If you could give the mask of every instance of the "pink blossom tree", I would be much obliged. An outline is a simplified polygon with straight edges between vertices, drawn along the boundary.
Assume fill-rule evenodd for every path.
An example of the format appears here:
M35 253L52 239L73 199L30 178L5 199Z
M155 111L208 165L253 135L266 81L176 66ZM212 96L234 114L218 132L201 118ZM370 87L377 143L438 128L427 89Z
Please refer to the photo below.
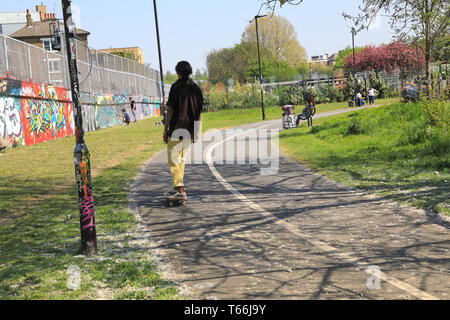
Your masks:
M412 70L416 70L416 68L425 66L425 58L422 51L400 41L396 41L389 44L376 47L374 46L368 46L355 56L355 69L358 71L369 71L373 70L376 72L384 71L389 74L396 70L400 70L405 75L409 74ZM351 55L345 59L345 70L353 70L353 56Z

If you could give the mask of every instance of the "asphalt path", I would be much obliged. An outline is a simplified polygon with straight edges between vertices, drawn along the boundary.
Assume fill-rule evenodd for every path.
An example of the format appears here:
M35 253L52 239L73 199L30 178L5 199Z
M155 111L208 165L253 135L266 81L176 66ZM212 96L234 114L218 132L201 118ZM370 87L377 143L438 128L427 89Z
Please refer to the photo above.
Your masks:
M166 152L159 153L147 163L132 186L130 205L141 218L140 231L149 251L154 254L166 276L179 283L183 294L196 299L448 299L450 292L450 229L448 222L419 210L401 205L334 182L283 156L277 148L276 134L270 136L271 130L281 130L281 119L243 126L234 130L207 132L203 140L192 147L186 170L185 183L189 198L187 207L169 208L164 207L163 193L172 187ZM349 112L345 110L318 114L316 118ZM236 156L221 164L222 154Z

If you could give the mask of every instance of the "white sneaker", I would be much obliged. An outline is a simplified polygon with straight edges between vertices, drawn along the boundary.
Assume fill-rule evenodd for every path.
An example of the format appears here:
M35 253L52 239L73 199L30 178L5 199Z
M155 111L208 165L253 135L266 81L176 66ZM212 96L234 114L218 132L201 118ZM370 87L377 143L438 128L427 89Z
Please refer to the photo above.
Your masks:
M175 190L169 190L165 192L164 193L163 195L167 197L169 197L174 195L178 192Z
M168 197L170 200L174 200L185 201L187 200L187 194L185 193L181 193L177 192L173 195Z

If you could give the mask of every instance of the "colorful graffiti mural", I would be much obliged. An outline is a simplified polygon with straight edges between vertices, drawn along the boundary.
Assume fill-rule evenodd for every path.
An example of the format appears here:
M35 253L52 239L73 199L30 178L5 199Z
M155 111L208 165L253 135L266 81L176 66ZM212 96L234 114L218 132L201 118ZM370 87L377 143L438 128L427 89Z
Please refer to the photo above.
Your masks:
M6 142L9 147L15 147L19 145L32 145L74 134L74 128L73 109L70 90L40 84L6 79L1 79L0 84L0 137ZM117 126L122 124L121 111L125 107L129 112L129 97L122 95L113 95L82 93L80 97L82 104L83 127L85 132L94 131L99 129ZM159 116L160 112L159 105L160 99L156 97L132 96L136 103L136 120Z
M25 135L25 145L31 145L74 134L73 112L72 105L68 99L67 92L65 89L57 88L29 83L24 83L22 89L22 95L23 119L23 123Z
M16 101L18 100L11 97L0 97L0 135L8 145L14 147L18 145L24 145L22 119L22 111L21 104Z

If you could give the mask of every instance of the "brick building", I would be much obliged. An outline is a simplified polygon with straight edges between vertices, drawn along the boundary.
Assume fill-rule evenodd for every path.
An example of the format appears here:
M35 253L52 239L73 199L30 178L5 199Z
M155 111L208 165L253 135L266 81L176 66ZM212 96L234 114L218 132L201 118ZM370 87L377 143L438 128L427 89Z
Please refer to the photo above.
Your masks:
M61 41L59 35L64 32L64 24L56 18L56 13L47 13L47 9L45 5L40 5L36 7L36 12L30 12L28 9L25 15L26 19L25 24L19 29L9 35L10 37L50 51L61 51ZM81 29L76 29L76 35L87 44L88 42L89 32ZM37 18L37 20L33 19Z

